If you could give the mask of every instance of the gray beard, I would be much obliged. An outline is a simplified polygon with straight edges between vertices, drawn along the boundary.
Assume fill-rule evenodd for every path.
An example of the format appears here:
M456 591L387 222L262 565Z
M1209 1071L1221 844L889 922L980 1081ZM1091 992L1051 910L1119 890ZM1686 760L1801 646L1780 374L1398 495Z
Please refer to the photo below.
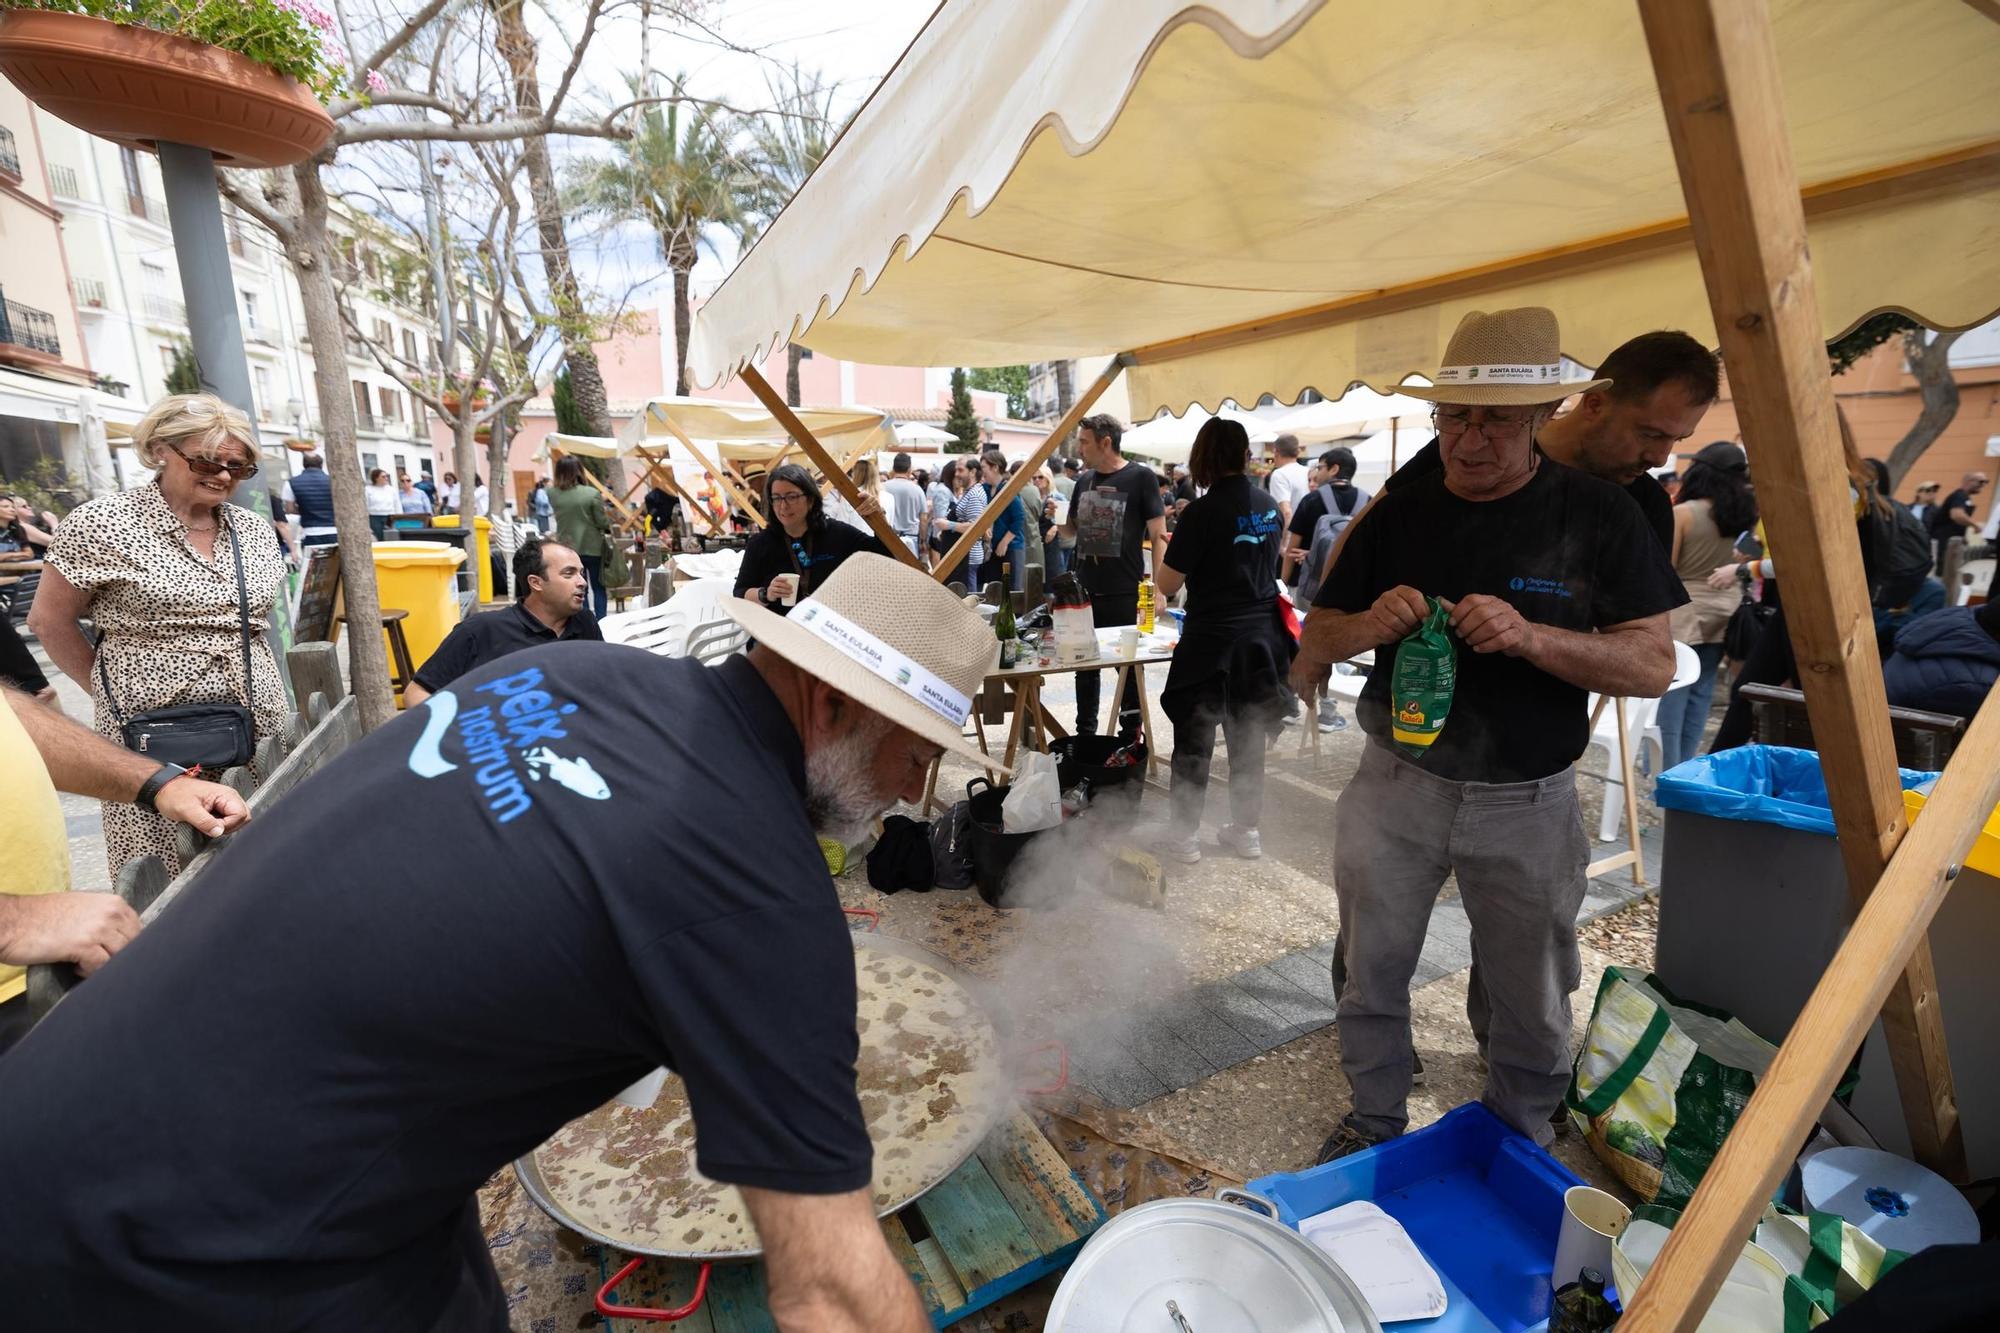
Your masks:
M849 845L869 831L873 821L895 803L895 795L884 795L873 788L869 774L877 748L889 729L887 720L872 716L848 734L818 748L806 757L807 813L816 833Z

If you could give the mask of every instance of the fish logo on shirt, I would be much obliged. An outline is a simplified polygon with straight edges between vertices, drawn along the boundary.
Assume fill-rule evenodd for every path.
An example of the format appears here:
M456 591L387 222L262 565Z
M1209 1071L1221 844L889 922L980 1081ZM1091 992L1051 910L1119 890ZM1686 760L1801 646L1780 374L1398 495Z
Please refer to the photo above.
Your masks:
M589 800L608 800L612 794L608 783L586 758L559 755L549 742L566 740L568 720L578 712L578 704L559 696L540 668L531 668L478 685L464 701L452 690L442 690L424 702L424 728L407 756L408 769L420 778L434 779L465 770L489 811L499 823L505 824L534 808L529 786L546 778ZM454 737L463 755L457 760L445 758L444 743Z
M604 777L595 770L585 757L561 757L544 746L523 754L530 780L538 781L545 776L583 797L594 800L609 800L611 791Z

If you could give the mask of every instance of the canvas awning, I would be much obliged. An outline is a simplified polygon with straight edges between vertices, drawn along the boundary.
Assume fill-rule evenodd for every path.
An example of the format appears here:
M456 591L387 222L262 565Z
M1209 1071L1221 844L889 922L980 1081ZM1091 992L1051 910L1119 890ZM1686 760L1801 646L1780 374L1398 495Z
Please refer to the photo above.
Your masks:
M1225 406L1218 414L1196 409L1177 415L1164 415L1133 426L1120 437L1123 452L1165 463L1188 463L1194 440L1201 426L1215 414L1244 424L1251 444L1260 447L1267 445L1281 432L1275 418Z
M1274 422L1279 431L1295 435L1306 448L1338 440L1389 432L1393 422L1401 431L1429 431L1432 406L1427 402L1400 394L1383 394L1358 386L1338 400L1323 400L1295 408Z
M608 459L622 457L620 441L614 437L583 436L552 432L544 440L534 455L535 462L547 462L552 456L552 448L566 454L601 459Z
M899 444L912 447L923 447L957 442L958 436L923 422L899 422L893 427Z
M1125 0L1113 6L1082 0L952 0L942 6L803 188L695 318L689 371L712 384L790 337L824 354L867 363L990 365L1139 350L1128 380L1134 415L1315 388L1332 399L1357 380L1388 390L1410 372L1430 373L1448 332L1467 309L1546 303L1560 316L1565 352L1588 365L1640 330L1682 327L1714 345L1713 326L1637 10L1631 5L1534 0L1440 0L1420 12L1351 0ZM1888 306L1938 327L1970 327L2000 308L2000 96L2000 46L1992 20L1971 4L1771 0L1793 156L1804 192L1821 323L1829 336Z
M758 404L663 396L652 400L620 429L618 440L629 453L636 445L658 450L691 440L713 445L724 459L741 464L762 464L787 451L789 432L770 412ZM797 408L797 418L834 452L849 459L870 451L895 450L898 438L886 412L867 408Z

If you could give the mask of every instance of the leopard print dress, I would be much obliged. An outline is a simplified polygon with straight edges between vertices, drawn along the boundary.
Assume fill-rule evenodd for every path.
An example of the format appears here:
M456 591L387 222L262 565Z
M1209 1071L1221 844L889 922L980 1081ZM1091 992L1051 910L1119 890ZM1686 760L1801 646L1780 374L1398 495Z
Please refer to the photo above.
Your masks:
M282 730L288 709L285 687L265 633L267 617L286 575L284 558L271 524L246 508L227 504L211 558L201 555L155 483L85 502L64 519L45 558L70 584L89 595L86 613L99 631L103 673L93 670L90 683L97 732L122 744L120 725L105 694L103 677L108 676L118 711L128 717L154 709L198 703L246 701L235 571L229 543L240 539L251 632L252 708L258 741ZM113 880L126 861L148 855L160 857L171 875L180 869L172 823L133 804L105 802L102 815L108 862Z

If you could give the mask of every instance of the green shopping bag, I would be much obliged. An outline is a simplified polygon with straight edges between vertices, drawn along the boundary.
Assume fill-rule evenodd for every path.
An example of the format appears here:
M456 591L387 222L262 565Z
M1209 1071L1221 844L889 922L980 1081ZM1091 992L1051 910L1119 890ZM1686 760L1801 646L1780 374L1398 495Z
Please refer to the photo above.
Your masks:
M1674 1209L1685 1205L1768 1067L1776 1048L1726 1013L1675 998L1654 976L1615 966L1604 973L1564 1104L1593 1151L1623 1183L1643 1199Z

